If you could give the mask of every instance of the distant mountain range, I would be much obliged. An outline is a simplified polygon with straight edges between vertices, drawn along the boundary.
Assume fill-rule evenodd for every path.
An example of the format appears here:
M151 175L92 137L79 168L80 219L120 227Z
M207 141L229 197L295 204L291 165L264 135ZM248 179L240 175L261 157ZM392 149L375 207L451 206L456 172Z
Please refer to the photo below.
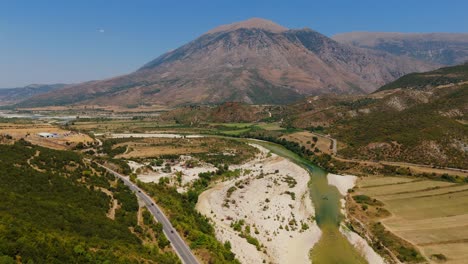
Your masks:
M390 53L396 55L403 55L429 62L450 66L464 63L468 61L468 33L395 33L373 32L353 32L334 35L333 39L341 43L354 45L360 47L373 49Z
M18 106L36 106L82 104L131 106L146 105L167 105L172 106L192 104L219 103L229 101L235 101L256 104L283 104L290 103L308 95L317 95L330 93L345 94L364 94L372 92L381 86L411 72L427 71L439 67L438 63L422 61L406 56L398 56L382 51L343 44L310 29L288 29L267 20L255 18L246 21L218 27L183 46L160 56L133 73L101 81L94 81L71 86L67 88L35 96L23 102Z
M32 84L24 87L10 88L0 88L0 105L12 104L20 102L30 98L34 96L57 90L66 87L66 84Z

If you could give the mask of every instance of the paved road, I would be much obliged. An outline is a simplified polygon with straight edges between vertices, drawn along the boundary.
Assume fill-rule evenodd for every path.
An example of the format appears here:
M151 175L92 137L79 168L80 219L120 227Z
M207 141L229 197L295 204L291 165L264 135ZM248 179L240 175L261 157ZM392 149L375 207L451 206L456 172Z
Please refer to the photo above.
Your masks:
M120 174L113 170L102 165L97 164L102 167L119 178L122 179L125 184L143 201L148 209L158 222L162 223L164 232L167 237L171 243L172 246L184 264L198 264L198 261L184 241L173 227L166 216L149 196L135 184L130 181L126 176Z

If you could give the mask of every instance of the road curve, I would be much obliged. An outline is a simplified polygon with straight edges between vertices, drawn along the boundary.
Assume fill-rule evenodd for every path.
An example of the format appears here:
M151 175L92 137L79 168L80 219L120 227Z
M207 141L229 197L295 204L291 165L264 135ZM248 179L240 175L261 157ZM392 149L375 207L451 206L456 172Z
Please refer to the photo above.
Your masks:
M150 212L156 219L159 222L163 225L163 231L164 233L171 243L172 246L177 254L184 264L200 264L196 258L193 254L190 249L174 228L168 219L150 196L148 195L135 184L130 181L127 177L117 172L98 163L98 165L122 180L123 180L124 184L126 185L143 201Z

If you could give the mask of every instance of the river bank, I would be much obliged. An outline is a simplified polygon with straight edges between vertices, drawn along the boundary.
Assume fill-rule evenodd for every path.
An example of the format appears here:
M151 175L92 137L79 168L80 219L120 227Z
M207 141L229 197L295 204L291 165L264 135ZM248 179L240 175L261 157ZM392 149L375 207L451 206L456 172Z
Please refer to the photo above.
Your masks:
M368 263L377 264L384 264L385 262L383 258L375 252L365 239L361 237L356 233L350 230L345 226L341 223L339 230L342 235L352 244L358 253L366 259ZM340 175L328 173L326 178L330 186L335 186L343 197L344 197L348 194L348 190L352 189L355 185L358 177L351 175ZM342 214L346 217L345 212L346 202L345 198L340 200L342 206L341 210Z
M243 263L310 263L309 252L315 243L319 240L321 232L314 220L314 209L310 199L307 184L310 178L308 172L300 166L285 158L272 153L267 149L256 144L251 144L259 149L261 153L254 160L234 168L247 172L237 179L219 183L201 194L196 208L204 215L210 218L214 224L217 238L222 242L229 241L236 256Z
M315 209L316 222L322 232L321 238L315 245L310 253L310 258L313 263L368 263L368 261L362 252L356 249L343 234L339 230L341 223L344 218L341 210L343 205L341 201L343 197L336 187L328 183L327 172L279 145L266 142L257 142L261 145L278 155L289 159L307 170L310 176L308 184L310 196Z

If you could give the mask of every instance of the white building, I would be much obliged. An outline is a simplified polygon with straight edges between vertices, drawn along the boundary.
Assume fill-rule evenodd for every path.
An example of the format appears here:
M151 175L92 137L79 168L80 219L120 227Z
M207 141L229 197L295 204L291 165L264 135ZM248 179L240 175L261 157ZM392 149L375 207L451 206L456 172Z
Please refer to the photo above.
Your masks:
M58 137L58 134L56 133L48 133L44 132L42 133L38 133L39 136L45 138L54 138Z

